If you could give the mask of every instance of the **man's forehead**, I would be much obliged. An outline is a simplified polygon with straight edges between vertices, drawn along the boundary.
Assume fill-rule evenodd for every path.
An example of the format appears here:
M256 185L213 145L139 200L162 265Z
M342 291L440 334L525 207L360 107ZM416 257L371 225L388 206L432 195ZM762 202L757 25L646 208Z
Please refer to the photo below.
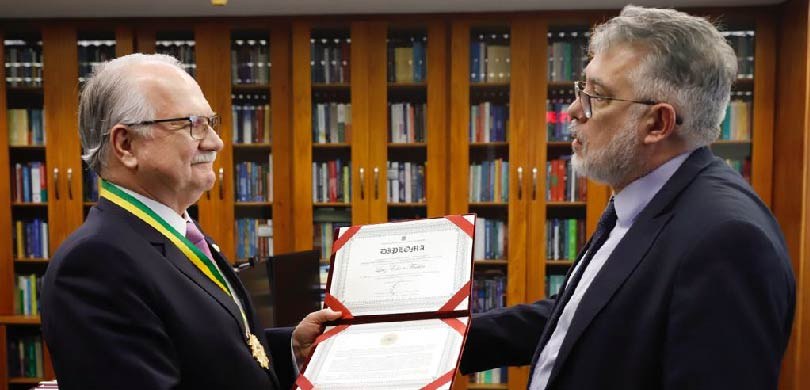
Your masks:
M641 61L641 56L642 52L636 47L629 45L617 45L594 55L588 64L585 69L586 80L588 84L605 88L612 89L629 82L629 77L632 71L634 71Z

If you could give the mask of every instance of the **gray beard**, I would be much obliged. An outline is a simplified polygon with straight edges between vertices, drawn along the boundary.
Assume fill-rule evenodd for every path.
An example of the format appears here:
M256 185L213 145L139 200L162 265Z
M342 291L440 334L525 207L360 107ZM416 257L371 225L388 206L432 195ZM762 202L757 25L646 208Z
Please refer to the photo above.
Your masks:
M632 120L605 146L596 150L590 150L587 138L583 139L578 134L578 138L582 146L580 154L574 153L572 157L572 165L574 170L578 175L585 176L595 181L614 187L622 184L637 169L639 164L637 152L639 145L632 130L636 121Z

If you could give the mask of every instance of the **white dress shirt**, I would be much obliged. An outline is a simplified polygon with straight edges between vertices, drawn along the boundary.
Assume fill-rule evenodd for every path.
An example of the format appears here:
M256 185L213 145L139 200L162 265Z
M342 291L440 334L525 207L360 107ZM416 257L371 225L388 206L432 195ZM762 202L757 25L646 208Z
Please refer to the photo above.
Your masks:
M529 386L529 390L541 390L545 389L559 352L580 303L594 279L605 265L610 256L618 244L632 226L637 216L678 169L691 152L691 151L675 157L646 175L636 180L623 189L620 193L614 195L614 205L617 215L617 221L615 226L611 231L607 239L594 255L584 272L569 301L563 309L552 335L539 356ZM579 262L573 272L576 274Z

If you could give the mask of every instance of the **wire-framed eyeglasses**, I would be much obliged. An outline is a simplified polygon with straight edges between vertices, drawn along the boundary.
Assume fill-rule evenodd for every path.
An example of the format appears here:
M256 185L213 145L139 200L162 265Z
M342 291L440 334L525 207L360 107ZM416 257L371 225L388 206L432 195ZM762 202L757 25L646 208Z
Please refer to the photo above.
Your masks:
M599 101L610 100L628 102L652 106L663 102L652 100L637 100L625 99L591 94L585 91L586 82L582 81L575 81L574 84L575 95L582 105L585 116L589 120L593 114L591 102L591 98ZM681 125L683 121L679 115L676 115L676 124Z
M198 116L194 115L183 117L164 119L150 120L133 123L124 123L124 125L129 126L149 125L161 123L181 122L187 122L183 125L168 130L180 130L188 127L192 138L196 140L202 140L206 138L209 128L216 133L218 133L221 121L221 117L216 114L212 116Z

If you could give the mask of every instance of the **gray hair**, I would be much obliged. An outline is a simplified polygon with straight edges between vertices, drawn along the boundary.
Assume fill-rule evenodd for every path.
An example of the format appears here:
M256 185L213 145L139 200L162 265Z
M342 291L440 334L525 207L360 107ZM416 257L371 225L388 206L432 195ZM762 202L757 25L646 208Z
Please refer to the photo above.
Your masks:
M84 86L81 95L79 106L79 132L83 150L82 158L94 172L100 174L106 162L110 147L109 142L109 130L118 123L133 123L152 119L155 111L141 87L137 85L136 78L131 76L132 66L153 63L165 63L183 69L178 60L168 55L135 53L114 59L98 66ZM152 134L149 127L133 127L132 130L144 135Z
M708 20L671 9L650 9L634 6L626 6L618 16L595 28L590 44L589 51L592 56L604 52L614 46L627 44L636 45L648 50L638 67L630 76L635 83L636 98L667 102L672 105L684 122L678 131L690 148L708 145L715 141L729 101L731 85L737 75L737 61L734 51L715 26Z

